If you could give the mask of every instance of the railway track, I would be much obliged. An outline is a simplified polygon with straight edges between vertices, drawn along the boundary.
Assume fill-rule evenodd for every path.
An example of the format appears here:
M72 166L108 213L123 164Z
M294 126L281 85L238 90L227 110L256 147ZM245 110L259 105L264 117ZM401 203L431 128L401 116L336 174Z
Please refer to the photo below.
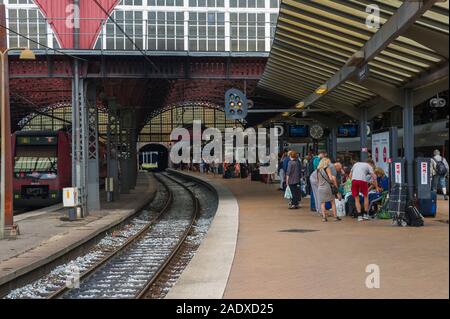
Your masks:
M158 189L154 199L147 208L136 214L120 227L107 234L85 254L55 268L49 273L29 284L20 288L12 290L5 298L11 299L34 298L32 299L51 298L56 298L68 291L67 278L76 272L80 280L86 278L102 265L130 245L150 228L158 219L170 205L173 199L173 192L162 182L157 178L158 184Z
M179 249L165 269L149 287L140 294L139 298L144 299L160 299L165 297L176 283L187 266L196 253L208 231L216 213L218 205L218 199L216 191L210 185L199 180L193 180L192 178L179 174L169 172L169 175L172 175L182 182L185 187L189 188L192 193L194 193L200 205L200 212L198 217L190 232Z
M153 224L142 234L133 239L132 243L122 249L106 262L98 265L80 284L79 288L71 289L61 295L51 296L71 299L96 298L140 298L156 281L176 254L191 230L198 215L199 207L197 199L193 193L181 183L175 179L166 175L158 176L176 195L170 204Z
M217 197L213 201L211 196L214 192L200 182L174 174L168 173L154 175L159 182L158 192L148 210L141 213L121 229L103 239L86 254L77 258L69 263L59 266L49 274L33 283L10 293L6 298L42 298L53 299L57 298L70 299L109 298L163 298L173 285L195 253L208 229L217 208ZM73 269L71 262L79 268L78 285L69 287L66 281Z

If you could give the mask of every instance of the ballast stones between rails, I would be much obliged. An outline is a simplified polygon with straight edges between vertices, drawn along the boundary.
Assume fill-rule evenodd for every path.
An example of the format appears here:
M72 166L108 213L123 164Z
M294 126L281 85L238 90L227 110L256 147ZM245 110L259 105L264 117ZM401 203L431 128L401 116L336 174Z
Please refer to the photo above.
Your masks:
M205 186L198 183L193 183L191 179L171 174L166 174L182 182L182 185L163 175L159 174L158 178L168 187L173 195L172 202L165 214L132 244L112 258L81 281L80 287L71 289L59 297L66 298L135 298L137 294L149 282L177 245L192 223L195 202L192 193L202 204L201 214L191 229L180 251L175 258L158 278L143 296L147 298L163 298L174 284L195 253L209 227L217 207L217 196L213 201L211 197L212 192ZM102 239L89 253L55 269L48 275L31 284L11 292L7 298L47 298L66 284L68 265L76 265L81 273L93 268L110 252L118 249L128 239L135 234L157 216L159 211L168 203L168 193L166 188L159 182L157 193L148 210L141 213L120 230L114 232L114 236L109 235ZM99 244L107 250L99 250Z
M63 298L134 298L155 275L177 246L180 239L190 226L196 213L196 207L194 199L186 188L165 177L159 177L165 179L164 182L175 195L171 205L158 222L157 221L145 235L130 247L111 260L95 273L80 284L80 288L71 289Z
M191 260L195 255L201 243L207 234L218 208L218 194L212 188L201 182L192 182L192 179L183 175L169 172L168 175L175 177L194 194L200 204L200 208L199 215L189 234L181 247L168 266L149 289L140 297L147 299L160 299L165 297L176 283Z
M85 254L55 268L50 273L31 283L17 289L12 290L9 294L4 297L7 299L43 299L48 297L57 291L66 286L68 276L72 276L75 269L81 274L92 268L111 253L124 245L128 239L134 236L156 218L169 200L169 192L165 185L158 181L156 194L153 200L147 208L138 213L136 217L131 218L128 223L118 229L111 232L104 237Z

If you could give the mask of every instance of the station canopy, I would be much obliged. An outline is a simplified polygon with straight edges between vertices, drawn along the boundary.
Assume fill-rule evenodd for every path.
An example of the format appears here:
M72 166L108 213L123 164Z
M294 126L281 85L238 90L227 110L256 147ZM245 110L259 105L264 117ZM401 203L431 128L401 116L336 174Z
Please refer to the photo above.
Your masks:
M263 76L257 87L268 93L290 101L299 108L338 112L355 119L360 118L361 108L366 108L369 119L397 105L403 105L404 89L412 89L413 105L418 105L438 93L448 89L449 1L345 0L282 0L281 7L271 53ZM375 9L379 9L379 27L375 15Z

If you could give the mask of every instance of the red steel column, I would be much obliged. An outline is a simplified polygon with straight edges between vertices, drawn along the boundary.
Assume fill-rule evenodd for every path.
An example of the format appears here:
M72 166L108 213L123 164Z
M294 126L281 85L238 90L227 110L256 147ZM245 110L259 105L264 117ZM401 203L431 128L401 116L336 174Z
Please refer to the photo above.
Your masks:
M4 109L2 112L2 125L1 129L2 143L2 150L5 154L2 157L5 162L5 176L0 177L5 181L5 194L0 195L5 197L4 205L5 219L5 226L12 226L13 224L12 180L13 176L12 154L11 143L10 105L9 102L9 78L8 57L6 53L2 58L3 65L1 66L2 70L1 79L2 77L1 85L2 94ZM7 34L5 28L0 27L0 49L1 53L5 52L7 48ZM6 12L5 5L0 5L0 24L6 27Z

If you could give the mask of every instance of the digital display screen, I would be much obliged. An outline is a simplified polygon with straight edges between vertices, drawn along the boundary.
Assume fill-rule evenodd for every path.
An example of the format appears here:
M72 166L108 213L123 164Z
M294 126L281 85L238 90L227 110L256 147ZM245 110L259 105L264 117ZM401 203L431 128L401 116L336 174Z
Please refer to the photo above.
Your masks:
M292 137L308 137L308 126L304 125L292 125L290 126L289 127L289 136Z
M57 143L57 137L55 136L17 136L16 140L16 144L21 146L26 145L56 145Z
M337 137L345 138L348 137L357 137L358 135L358 125L342 125L344 126L339 126L337 132Z

